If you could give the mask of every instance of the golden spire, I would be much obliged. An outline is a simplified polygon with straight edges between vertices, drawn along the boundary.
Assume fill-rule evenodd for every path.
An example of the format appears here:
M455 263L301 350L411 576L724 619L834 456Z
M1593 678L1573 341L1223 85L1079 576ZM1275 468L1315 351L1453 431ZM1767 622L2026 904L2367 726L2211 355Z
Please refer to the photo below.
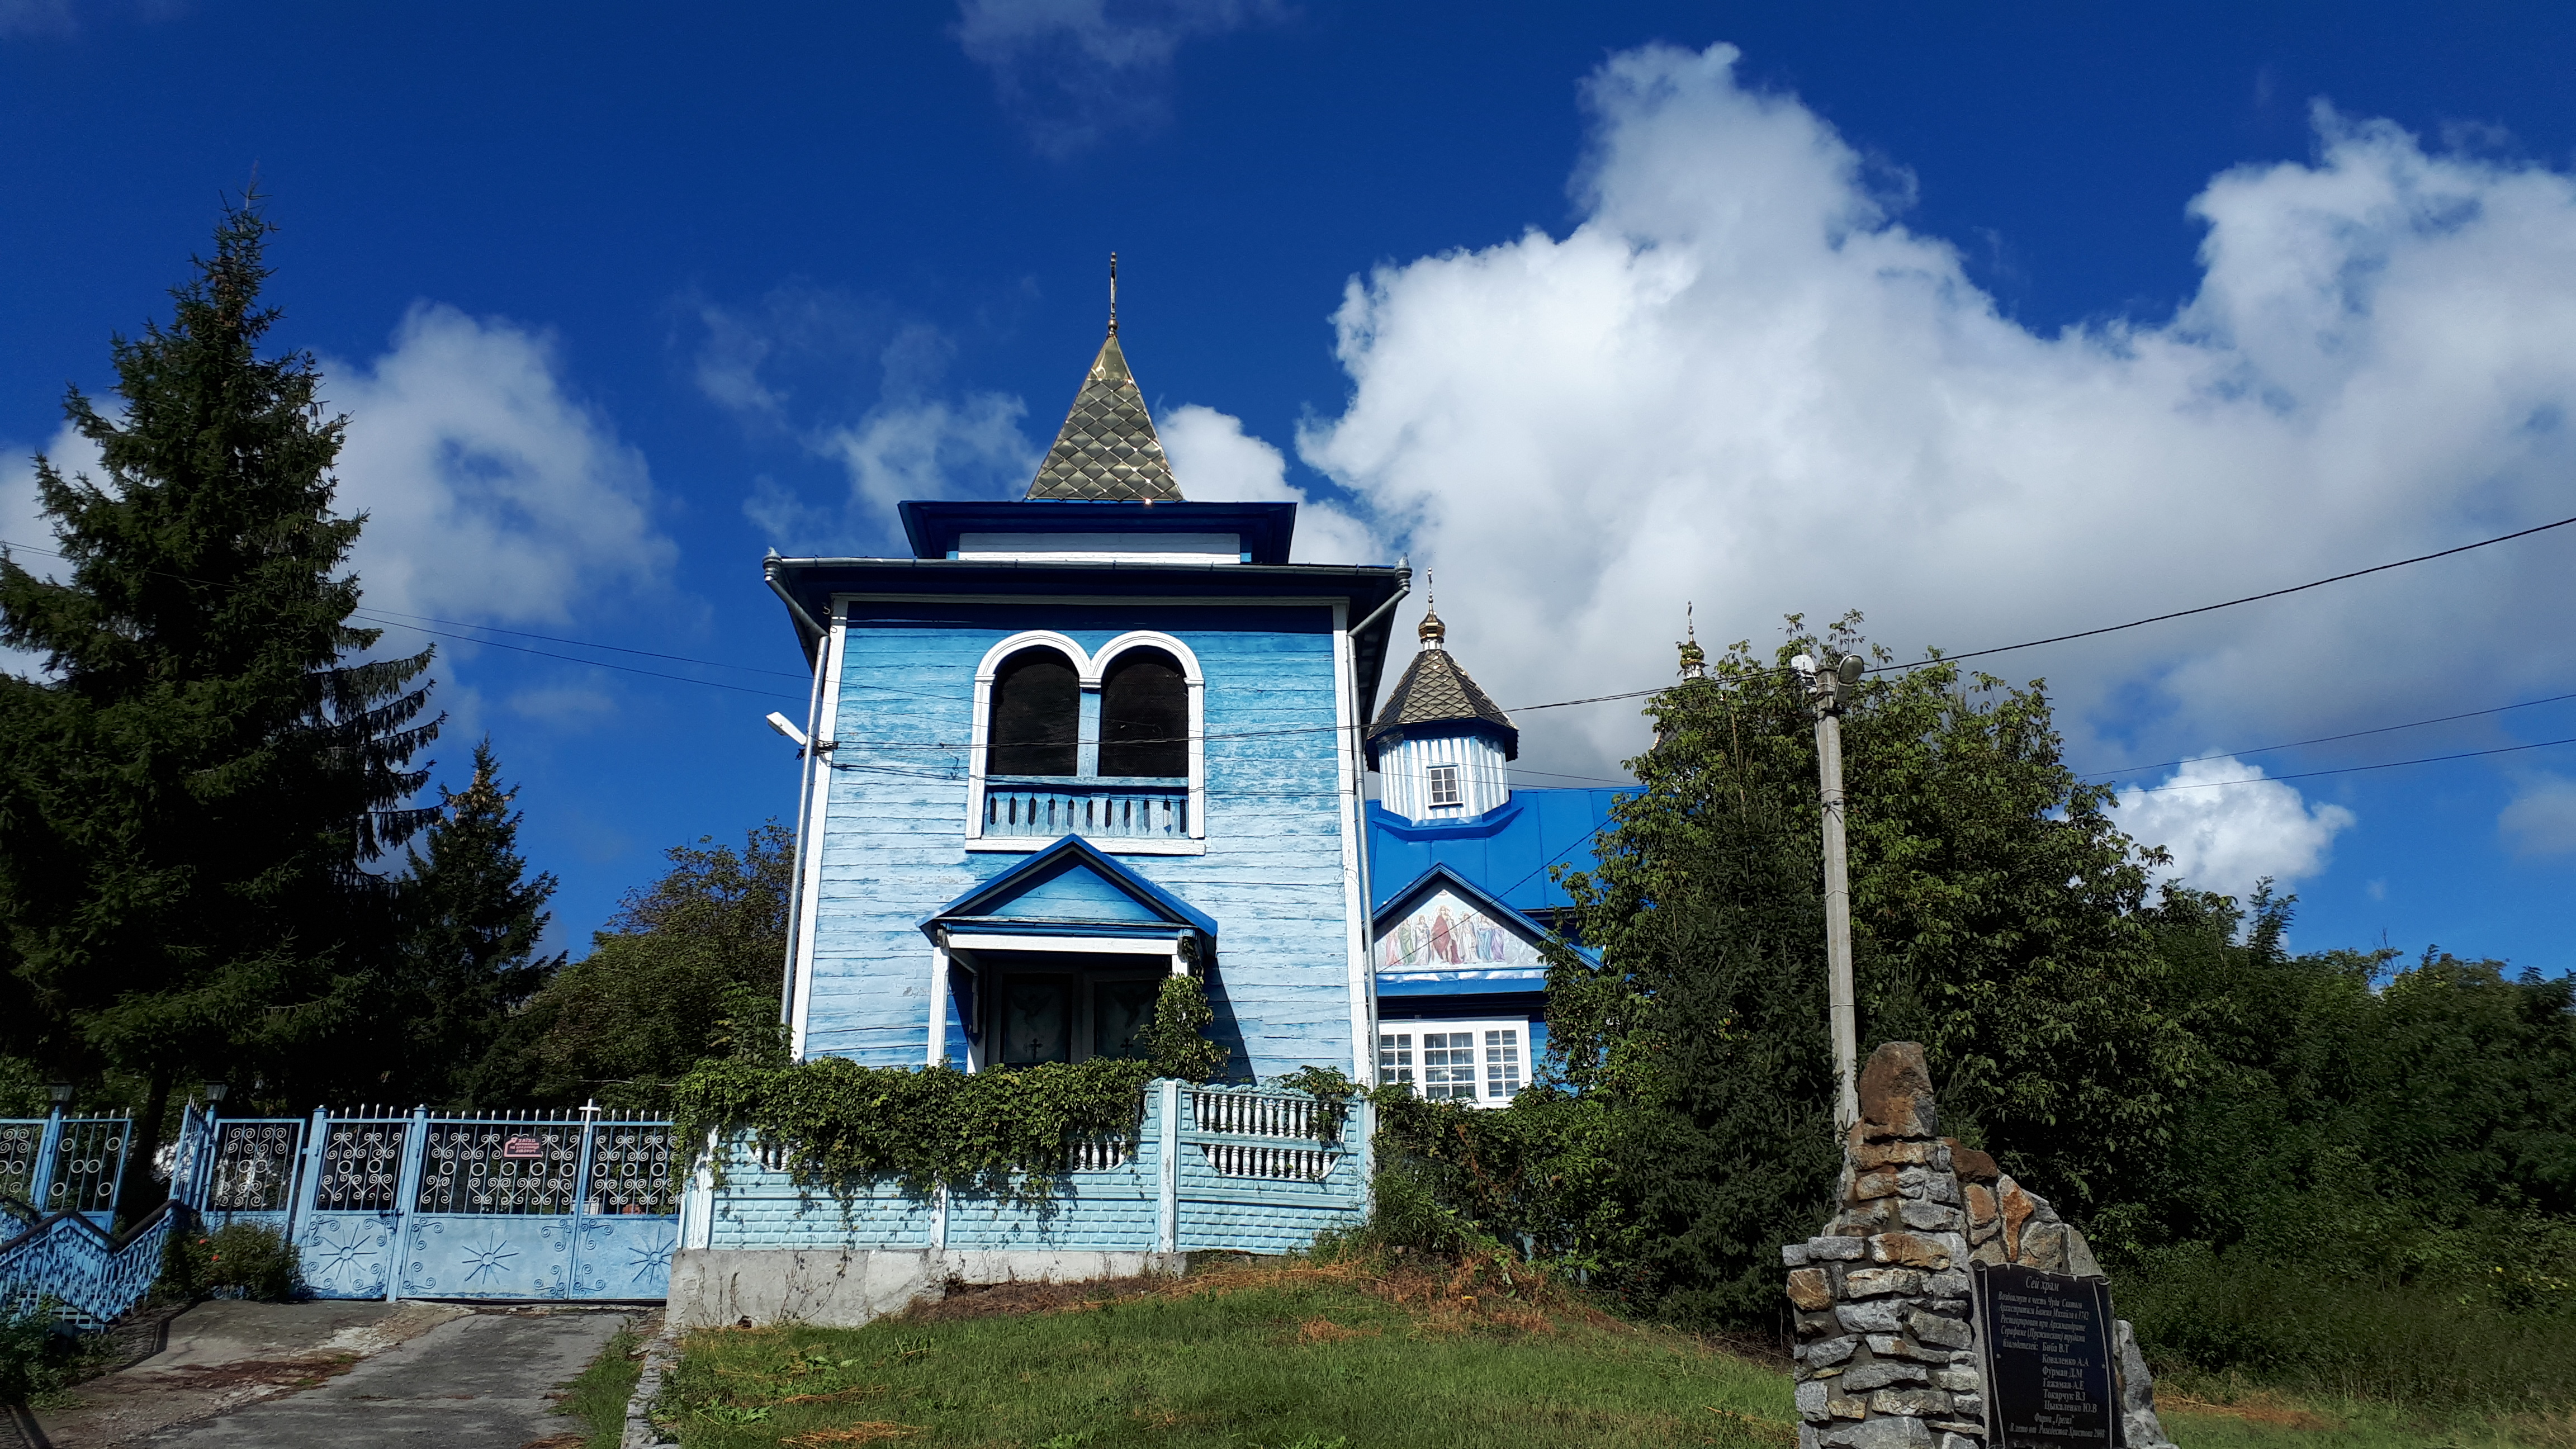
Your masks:
M1681 678L1688 680L1704 678L1705 651L1696 643L1693 616L1693 606L1686 602L1686 640L1679 644Z
M1431 571L1425 570L1426 594L1426 612L1418 628L1418 637L1423 647L1430 648L1442 647L1445 639L1445 625L1436 614L1435 602Z

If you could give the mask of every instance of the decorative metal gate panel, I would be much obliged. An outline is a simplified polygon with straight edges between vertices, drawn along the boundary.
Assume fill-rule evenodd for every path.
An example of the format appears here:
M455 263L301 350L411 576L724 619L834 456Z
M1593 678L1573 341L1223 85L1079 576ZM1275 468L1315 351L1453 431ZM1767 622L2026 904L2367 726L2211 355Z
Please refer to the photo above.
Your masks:
M376 1116L336 1118L317 1111L308 1141L310 1191L294 1234L307 1287L318 1297L379 1299L399 1296L391 1290L402 1197L401 1183L415 1138L414 1122Z
M363 1110L343 1116L318 1111L313 1118L221 1121L206 1136L205 1160L187 1178L210 1220L267 1222L285 1228L300 1249L306 1291L328 1298L436 1297L529 1301L658 1299L667 1295L681 1184L668 1122L628 1120L596 1110L486 1118Z
M64 1212L78 1213L104 1229L113 1221L119 1183L130 1144L130 1122L124 1115L82 1118L58 1115L36 1119L0 1119L0 1199L8 1199L38 1218Z

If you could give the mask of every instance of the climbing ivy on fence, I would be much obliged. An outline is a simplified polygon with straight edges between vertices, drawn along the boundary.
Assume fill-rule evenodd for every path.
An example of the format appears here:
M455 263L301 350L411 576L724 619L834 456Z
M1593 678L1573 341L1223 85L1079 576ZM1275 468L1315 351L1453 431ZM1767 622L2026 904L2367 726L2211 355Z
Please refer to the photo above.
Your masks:
M1160 1076L1204 1081L1223 1070L1228 1052L1199 1035L1213 1016L1195 979L1181 975L1166 982L1144 1041L1152 1055L1142 1060L1102 1058L969 1074L954 1067L869 1067L835 1056L795 1064L757 1054L704 1060L673 1086L675 1128L683 1141L704 1142L707 1132L748 1133L762 1157L786 1167L797 1181L845 1195L864 1182L892 1178L917 1197L941 1187L1025 1199L1047 1197L1078 1142L1135 1134L1140 1124L1144 1086Z

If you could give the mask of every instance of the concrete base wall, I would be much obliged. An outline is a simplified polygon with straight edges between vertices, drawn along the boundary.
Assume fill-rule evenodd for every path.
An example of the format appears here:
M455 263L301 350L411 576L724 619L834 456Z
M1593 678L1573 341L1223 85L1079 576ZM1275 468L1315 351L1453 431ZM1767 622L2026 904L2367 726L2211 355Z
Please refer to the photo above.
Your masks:
M1149 1275L1179 1276L1186 1268L1186 1254L1133 1251L1034 1250L816 1249L693 1249L680 1251L673 1260L666 1322L681 1328L792 1322L850 1328L902 1309L916 1299L942 1297L950 1280L977 1285L1011 1282L1072 1282Z

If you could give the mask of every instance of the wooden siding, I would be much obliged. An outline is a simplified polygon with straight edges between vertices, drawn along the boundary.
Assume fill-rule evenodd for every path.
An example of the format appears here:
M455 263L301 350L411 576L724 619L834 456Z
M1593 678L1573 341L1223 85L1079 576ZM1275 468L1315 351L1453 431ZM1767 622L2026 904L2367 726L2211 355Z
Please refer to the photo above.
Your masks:
M918 924L941 905L1026 858L964 849L974 670L996 641L1027 628L1057 629L1091 651L1133 628L1169 632L1195 652L1206 680L1206 849L1204 855L1119 855L1129 868L1218 920L1220 935L1212 994L1242 1034L1237 1068L1266 1078L1312 1063L1347 1064L1352 1042L1348 912L1343 878L1332 607L1259 605L857 604L848 605L806 993L803 1050L888 1065L921 1063L926 1054L932 998L929 945Z

